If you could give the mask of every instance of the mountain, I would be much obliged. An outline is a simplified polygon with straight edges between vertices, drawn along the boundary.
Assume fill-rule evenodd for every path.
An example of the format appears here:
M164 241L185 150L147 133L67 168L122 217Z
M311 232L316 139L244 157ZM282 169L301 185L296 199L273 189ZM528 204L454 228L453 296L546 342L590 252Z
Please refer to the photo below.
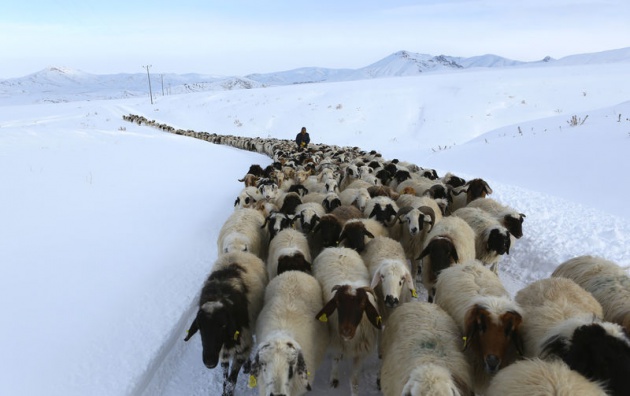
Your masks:
M405 51L398 51L374 63L359 69L333 69L317 67L305 67L286 71L242 76L222 76L198 74L150 74L152 94L155 96L193 92L261 88L272 86L327 82L353 81L357 80L418 75L435 72L446 72L474 68L494 68L528 66L572 65L619 62L630 62L630 47L621 49L588 54L573 55L556 60L550 57L534 62L525 62L514 60L491 54L465 58L442 55L436 56ZM115 99L148 95L149 85L146 73L97 75L65 67L49 67L38 72L19 78L0 80L0 105L10 105L43 102L61 102L81 100ZM46 93L44 100L40 93Z

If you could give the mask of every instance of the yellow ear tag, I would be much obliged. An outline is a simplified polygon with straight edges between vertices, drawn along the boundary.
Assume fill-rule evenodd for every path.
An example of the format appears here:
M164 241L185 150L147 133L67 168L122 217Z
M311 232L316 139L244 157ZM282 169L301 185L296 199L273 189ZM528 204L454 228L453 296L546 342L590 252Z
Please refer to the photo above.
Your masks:
M467 342L467 337L462 337L464 344L464 348L466 348Z
M411 292L413 298L417 298L418 296L418 295L415 289L412 289Z
M250 388L255 388L257 385L257 381L255 376L254 375L250 375L249 377L248 386Z
M241 333L237 330L234 334L234 340L237 341L240 334Z
M382 323L382 318L383 317L379 316L376 319L377 326L378 325L380 326Z
M319 319L322 323L323 322L327 322L328 320L327 316L325 313L323 314L319 317Z

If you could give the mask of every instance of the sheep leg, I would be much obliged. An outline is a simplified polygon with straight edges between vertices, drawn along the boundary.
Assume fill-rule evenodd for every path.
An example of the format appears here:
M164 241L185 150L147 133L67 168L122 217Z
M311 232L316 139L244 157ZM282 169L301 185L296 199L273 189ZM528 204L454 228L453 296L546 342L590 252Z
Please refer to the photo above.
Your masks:
M355 356L353 359L352 367L351 380L351 396L359 396L359 376L361 371L362 365L362 358Z
M339 363L342 359L344 355L340 354L338 355L333 357L333 359L331 367L330 386L334 388L337 388L339 384Z

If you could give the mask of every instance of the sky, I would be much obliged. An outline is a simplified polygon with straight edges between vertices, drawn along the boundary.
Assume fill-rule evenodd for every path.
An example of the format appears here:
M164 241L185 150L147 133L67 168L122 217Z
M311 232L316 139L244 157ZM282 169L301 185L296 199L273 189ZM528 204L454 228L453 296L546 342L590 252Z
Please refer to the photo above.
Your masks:
M182 341L197 309L198 293L217 256L216 240L243 185L239 181L252 164L268 165L273 160L265 155L210 143L121 120L129 112L179 128L243 136L291 138L306 124L313 144L324 143L378 150L386 161L395 158L438 170L440 177L448 171L467 179L482 177L494 189L490 197L525 214L522 236L499 262L499 277L511 295L535 280L547 277L558 264L577 255L594 254L630 267L630 210L627 201L630 185L618 181L630 167L630 66L625 62L599 64L480 69L371 80L158 96L152 105L146 97L80 101L85 96L69 92L65 101L52 102L48 92L31 92L33 104L0 104L0 231L0 301L4 302L0 327L0 395L103 396L204 396L221 394L221 369L207 370L202 362L200 336ZM327 380L331 368L328 356L314 374L312 396L348 396L348 365L341 364L341 385L332 391ZM366 362L360 381L361 395L380 396L374 385L378 362L375 352ZM239 375L237 396L255 396L259 390L247 388L247 375ZM573 116L585 122L573 127L568 122ZM87 81L86 91L104 89ZM426 291L418 285L420 300L425 301ZM606 194L600 186L615 186Z
M131 73L144 71L143 66L150 65L156 73L196 73L228 76L289 70L305 66L354 69L369 65L399 50L437 55L474 56L490 53L522 61L538 60L548 56L556 58L579 53L596 52L630 46L630 2L622 0L532 0L517 2L498 0L346 1L201 1L153 1L36 0L25 2L5 2L0 8L0 79L20 77L51 66L63 66L97 74Z

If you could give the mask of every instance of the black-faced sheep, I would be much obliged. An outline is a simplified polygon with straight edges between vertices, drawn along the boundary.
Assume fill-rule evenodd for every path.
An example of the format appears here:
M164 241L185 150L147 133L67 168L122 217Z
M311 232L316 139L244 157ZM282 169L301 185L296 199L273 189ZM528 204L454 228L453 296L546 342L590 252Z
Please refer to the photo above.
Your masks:
M306 236L301 232L291 228L287 228L280 231L270 242L269 251L267 262L267 268L269 279L273 279L275 276L287 271L293 270L302 271L310 274L312 261L309 246Z
M415 260L422 260L421 268L422 282L428 294L428 301L431 302L435 293L435 283L441 271L456 263L466 262L475 258L475 234L471 227L462 219L458 217L444 217L441 221L436 224L427 235L420 256Z
M369 287L370 281L368 270L357 252L348 248L327 248L322 251L314 261L313 268L314 275L322 286L323 299L326 303L315 318L328 322L331 335L331 346L334 352L330 380L331 386L337 387L339 382L339 363L343 357L352 359L351 392L352 396L358 396L359 376L363 361L373 350L376 343L377 330L381 328L382 319L379 314L373 293ZM336 309L338 315L333 315Z
M369 200L363 212L365 218L373 218L382 223L385 227L389 228L395 225L399 208L394 200L388 197L382 196L377 196Z
M481 209L489 213L493 216L505 227L506 227L513 236L518 239L523 236L522 225L526 214L520 213L511 207L502 204L491 198L486 198L484 199L478 199L471 202L466 206L468 207Z
M475 244L476 258L490 267L493 272L498 273L498 263L501 255L508 254L511 246L511 234L497 219L487 212L478 208L465 207L453 212L453 216L459 217L465 220L471 227L475 233Z
M625 328L626 332L630 335L630 277L626 271L615 263L600 257L586 255L573 258L559 265L553 272L551 276L569 278L593 295L602 306L604 320L616 323Z
M257 317L262 307L264 292L268 279L264 263L257 257L250 253L242 252L234 252L219 256L201 291L198 311L188 331L185 341L189 340L198 330L200 334L203 348L202 358L205 366L210 369L215 368L219 362L223 372L223 396L233 395L238 373L248 357L253 343L252 332L255 328Z
M371 219L351 219L347 221L342 228L341 232L338 239L340 247L346 247L351 248L360 253L364 250L366 244L371 239L377 236L388 236L389 234L387 229L378 221Z
M496 274L486 268L478 260L472 260L467 263L450 267L442 271L437 279L435 300L438 305L451 315L464 335L464 349L473 368L474 386L475 393L483 393L488 385L492 375L513 362L522 351L521 325L523 321L522 309L513 301Z
M321 218L322 216L326 214L326 211L320 203L313 202L301 203L297 208L296 206L296 214L294 218L296 228L306 234L310 233Z
M463 207L475 200L480 198L484 198L488 195L493 193L493 191L485 180L478 178L468 181L464 186L457 188L451 190L452 200L451 211L454 211Z
M490 396L527 396L540 395L573 396L581 395L596 396L607 396L606 392L598 383L590 381L576 371L572 370L562 361L546 361L539 359L530 359L516 362L498 372L492 380L485 395Z
M289 215L281 212L271 212L265 219L264 223L262 224L261 228L266 228L268 232L270 241L282 230L292 227L294 219L293 215Z
M382 333L382 364L380 372L382 393L386 396L419 396L424 395L467 396L471 394L472 385L471 368L461 349L461 332L452 318L437 305L419 302L410 302L394 310Z
M253 361L251 374L256 380L261 396L276 395L301 395L311 390L310 383L314 381L316 372L325 355L329 342L329 334L326 323L316 320L315 316L322 307L322 291L319 282L310 275L295 271L290 271L279 275L270 282L265 293L264 306L257 320L256 336L258 345Z
M622 327L614 323L601 321L603 313L602 307L592 295L568 278L552 277L534 282L519 291L515 298L524 311L525 322L523 328L526 355L550 360L561 359L572 369L580 373L590 380L600 382L611 395L630 395L630 382L628 378L630 371L630 340Z

